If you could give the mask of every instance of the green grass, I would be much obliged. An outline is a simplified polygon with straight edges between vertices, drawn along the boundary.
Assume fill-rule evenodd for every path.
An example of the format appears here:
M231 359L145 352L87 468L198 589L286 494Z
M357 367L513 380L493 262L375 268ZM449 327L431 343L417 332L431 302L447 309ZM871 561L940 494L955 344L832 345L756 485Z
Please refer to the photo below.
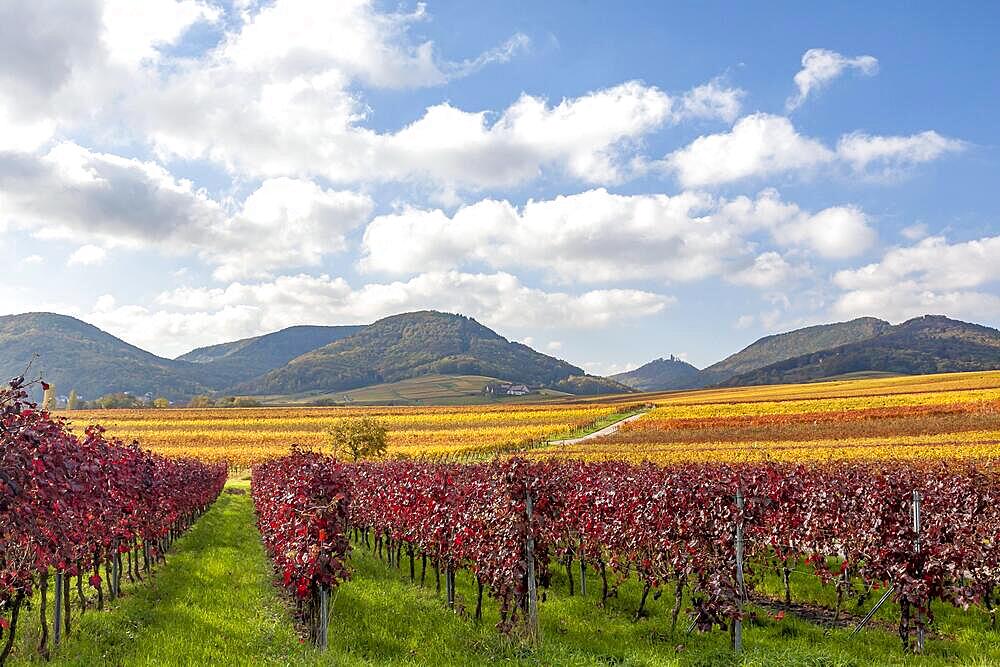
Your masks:
M983 610L937 609L939 628L949 639L929 639L925 657L903 656L896 636L880 625L851 638L848 630L827 631L821 626L789 616L780 622L760 611L745 627L745 654L737 660L729 649L728 632L686 635L684 626L673 634L668 630L672 591L647 604L648 617L633 621L641 590L636 580L627 581L605 609L598 606L600 579L590 572L588 597L568 596L565 569L558 567L540 608L543 641L537 649L501 635L493 628L499 616L496 604L487 598L481 623L469 618L475 603L474 581L466 571L458 574L458 613L449 611L434 589L434 575L429 566L425 588L410 583L405 556L402 570L387 566L361 546L352 553L353 580L340 587L333 598L329 651L322 653L300 643L280 592L271 585L271 574L254 525L250 497L225 494L176 545L156 575L155 584L136 584L106 612L90 611L75 623L72 638L53 654L53 664L94 665L388 665L806 665L815 666L1000 664L1000 636L988 630ZM795 599L832 603L832 590L821 588L815 579L803 576L792 582ZM38 637L37 620L23 628L14 665L40 661L31 650ZM776 596L780 591L780 579L768 573L760 587ZM894 621L892 608L880 613L882 625Z
M556 442L583 437L619 422L629 417L649 411L651 409L646 406L636 408L607 415L591 423L586 425L549 438L549 442Z
M123 587L125 596L105 606L106 611L89 610L82 616L74 616L73 636L52 654L52 665L154 665L171 664L214 665L297 664L307 657L308 649L300 645L286 610L271 585L271 573L252 518L249 496L222 495L212 509L178 540L154 575L154 580ZM42 663L35 651L40 631L36 606L19 626L20 640L9 664Z

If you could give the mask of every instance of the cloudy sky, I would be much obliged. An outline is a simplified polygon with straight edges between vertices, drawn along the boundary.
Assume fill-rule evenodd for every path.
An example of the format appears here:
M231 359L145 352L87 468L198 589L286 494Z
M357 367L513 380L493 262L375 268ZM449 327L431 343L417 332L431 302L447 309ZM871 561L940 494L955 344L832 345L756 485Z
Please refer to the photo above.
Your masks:
M507 335L600 373L615 372L673 352L704 366L766 334L812 323L872 315L895 321L933 312L1000 326L1000 113L1000 67L995 44L1000 12L993 3L912 7L902 3L770 4L767 13L735 3L629 3L429 0L425 3L352 0L0 0L0 262L6 268L0 314L45 310L70 313L162 355L302 323L365 323L389 314L428 307L467 314Z

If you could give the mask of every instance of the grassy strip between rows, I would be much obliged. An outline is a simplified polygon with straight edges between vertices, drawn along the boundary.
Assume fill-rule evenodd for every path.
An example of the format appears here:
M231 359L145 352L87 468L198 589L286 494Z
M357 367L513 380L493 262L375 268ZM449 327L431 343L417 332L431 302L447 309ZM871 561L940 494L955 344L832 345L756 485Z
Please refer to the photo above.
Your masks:
M446 610L443 595L435 595L433 572L428 567L425 588L410 583L406 563L399 571L374 558L364 547L356 547L351 558L355 578L338 589L333 600L329 650L323 654L299 642L286 605L276 587L256 530L249 496L225 494L176 546L151 583L131 586L109 612L90 611L75 625L73 637L53 654L53 664L172 665L686 665L984 665L1000 664L1000 637L988 630L982 610L937 609L944 639L930 638L926 657L903 656L896 636L884 628L895 612L886 608L884 624L851 638L849 629L826 630L819 625L789 615L779 621L760 610L745 630L746 653L737 660L730 651L728 633L692 634L668 631L672 593L668 586L661 599L647 603L648 617L633 621L641 589L635 580L626 582L605 609L599 606L600 582L591 572L588 597L568 596L565 571L558 567L541 608L542 644L534 649L500 635L493 626L498 614L496 605L487 599L481 623L468 618L475 603L475 584L467 571L458 574L458 614ZM39 633L36 619L23 635L13 665L39 661L31 651ZM828 593L809 577L796 584L795 597L825 603Z
M75 615L72 636L57 650L53 649L51 665L215 665L298 664L308 662L310 649L300 644L286 610L271 583L271 571L253 521L249 496L224 493L211 509L168 552L166 565L159 565L151 581L133 584L122 583L123 597L111 604L105 599L105 612L90 609L82 616ZM35 652L40 631L36 605L22 617L25 627L19 628L20 640L9 664L44 663Z
M632 416L645 413L651 410L653 406L640 406L625 411L617 412L608 415L582 427L570 431L551 438L542 445L557 444L562 441L580 438L589 435L607 427L620 422Z

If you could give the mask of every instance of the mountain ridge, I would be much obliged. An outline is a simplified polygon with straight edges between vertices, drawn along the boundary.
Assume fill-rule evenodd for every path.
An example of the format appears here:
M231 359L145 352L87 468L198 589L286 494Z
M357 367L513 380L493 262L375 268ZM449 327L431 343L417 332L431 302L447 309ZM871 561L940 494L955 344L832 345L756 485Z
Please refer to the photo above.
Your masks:
M157 356L78 319L55 313L39 312L0 316L0 372L18 376L33 358L32 375L41 372L63 395L72 389L88 400L114 391L184 400L198 394L289 395L304 392L338 391L430 375L479 376L580 394L611 393L636 389L647 391L814 381L823 378L871 373L907 374L1000 369L1000 330L929 314L896 325L871 317L792 330L764 337L702 371L672 356L658 359L633 370L607 378L587 375L581 368L505 338L471 318L432 310L392 315L370 325L344 326L299 325L258 336L197 348L172 359Z
M461 315L431 311L417 311L383 318L353 335L307 353L249 383L236 386L237 391L256 394L290 394L311 391L339 391L431 374L488 376L508 381L543 386L574 376L585 376L583 369L536 351L521 343L510 341L471 318Z
M833 376L872 371L902 374L920 374L1000 369L1000 330L937 315L924 315L890 327L880 335L868 340L847 344L783 360L728 379L723 384L727 386L806 382Z

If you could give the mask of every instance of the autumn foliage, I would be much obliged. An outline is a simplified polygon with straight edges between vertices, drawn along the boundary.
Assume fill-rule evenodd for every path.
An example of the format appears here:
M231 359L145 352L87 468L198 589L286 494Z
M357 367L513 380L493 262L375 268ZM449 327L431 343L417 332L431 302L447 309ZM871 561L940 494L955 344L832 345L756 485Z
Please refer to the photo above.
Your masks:
M138 445L107 439L101 427L91 426L81 437L73 434L64 421L28 403L23 379L15 378L0 394L0 535L0 614L7 633L3 658L9 652L15 628L12 622L25 598L30 599L36 587L47 585L50 571L78 579L78 591L84 577L99 593L102 583L111 587L99 571L102 564L115 563L115 572L121 572L122 554L128 555L128 578L139 573L138 550L142 546L144 560L159 558L165 541L194 520L221 492L227 473L225 464L211 465L188 459L167 459L140 449Z
M619 462L528 462L519 459L467 465L398 461L346 464L315 454L297 454L256 468L254 497L263 534L287 586L304 598L317 586L331 586L348 577L349 530L374 537L378 551L423 555L445 570L468 569L501 604L501 629L511 630L526 607L527 535L533 537L536 578L545 586L552 563L582 561L599 577L604 601L626 577L638 576L648 594L669 582L691 592L691 621L704 629L727 626L744 615L747 592L736 580L736 525L745 535L747 586L752 587L755 574L793 560L806 562L818 577L849 594L851 585L869 589L891 586L906 615L900 629L906 643L912 628L930 622L932 599L962 606L985 600L1000 581L1000 467L995 463L906 463L803 465L781 464L690 464L667 467ZM914 491L922 501L922 524L916 533L912 520ZM530 493L534 507L529 521L525 502ZM742 511L736 501L737 490L744 500Z

